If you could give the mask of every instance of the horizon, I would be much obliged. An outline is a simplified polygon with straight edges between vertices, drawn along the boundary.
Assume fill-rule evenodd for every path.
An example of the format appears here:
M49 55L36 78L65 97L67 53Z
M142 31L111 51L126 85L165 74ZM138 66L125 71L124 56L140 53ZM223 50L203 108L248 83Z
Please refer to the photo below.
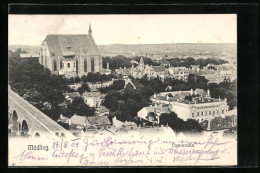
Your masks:
M103 44L95 44L98 46L102 46L117 45L164 45L179 44L199 44L197 43L191 43L187 42L185 43L149 43L133 44L125 44L119 43ZM37 45L17 45L13 44L13 45L8 44L8 46L41 46L41 44ZM237 44L235 43L198 43L201 44Z

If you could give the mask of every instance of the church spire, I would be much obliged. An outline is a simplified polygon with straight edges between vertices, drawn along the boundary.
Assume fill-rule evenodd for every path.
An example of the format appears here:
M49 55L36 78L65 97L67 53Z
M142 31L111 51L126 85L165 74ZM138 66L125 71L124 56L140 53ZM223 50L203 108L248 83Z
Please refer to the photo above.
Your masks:
M89 31L88 29L89 36L92 36L92 33L91 24L89 24Z

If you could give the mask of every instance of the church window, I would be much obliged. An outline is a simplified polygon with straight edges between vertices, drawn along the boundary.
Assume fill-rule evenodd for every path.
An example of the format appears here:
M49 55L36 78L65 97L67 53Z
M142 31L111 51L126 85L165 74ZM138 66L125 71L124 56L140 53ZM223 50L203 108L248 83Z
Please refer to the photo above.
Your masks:
M78 60L76 60L76 73L78 73Z
M87 60L85 58L84 63L84 72L87 72Z
M70 68L70 63L69 64L68 62L67 67Z
M201 115L203 115L203 112L201 112Z
M55 59L54 62L54 71L57 71L57 63Z
M197 116L199 116L199 112L197 112Z
M213 111L213 114L215 114L215 111Z
M224 112L224 110L222 110L222 115Z
M60 61L60 70L62 67L62 61Z
M92 58L91 61L91 72L94 72L94 58Z
M209 111L209 115L211 115L211 111Z
M192 117L194 117L194 113L192 113Z

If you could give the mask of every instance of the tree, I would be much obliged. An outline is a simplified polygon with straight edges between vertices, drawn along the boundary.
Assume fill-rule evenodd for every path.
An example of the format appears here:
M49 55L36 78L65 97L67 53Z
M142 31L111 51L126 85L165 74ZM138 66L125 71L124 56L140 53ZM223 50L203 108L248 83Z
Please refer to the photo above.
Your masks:
M82 86L78 88L77 91L78 92L81 94L82 94L87 91L88 93L90 90L90 89L88 85L89 84L84 83L81 85Z
M178 117L176 113L172 112L168 114L166 113L165 113L160 116L160 125L167 125L173 129L173 131L178 132L176 133L185 132L201 132L203 130L197 121L192 119L188 119L187 121L184 121Z
M85 116L94 116L94 109L89 107L90 106L86 105L83 99L84 98L79 97L75 97L71 104L68 105L68 109L70 114L69 116L71 116L75 113L76 115Z

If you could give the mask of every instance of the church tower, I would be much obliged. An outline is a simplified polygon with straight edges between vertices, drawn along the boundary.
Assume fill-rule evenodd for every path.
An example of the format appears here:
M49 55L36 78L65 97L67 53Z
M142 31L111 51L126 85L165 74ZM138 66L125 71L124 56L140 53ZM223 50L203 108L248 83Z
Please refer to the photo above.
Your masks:
M141 56L139 63L140 68L143 69L144 69L144 62L142 57Z
M93 37L92 36L92 33L91 24L89 24L89 28L88 32L89 36Z

